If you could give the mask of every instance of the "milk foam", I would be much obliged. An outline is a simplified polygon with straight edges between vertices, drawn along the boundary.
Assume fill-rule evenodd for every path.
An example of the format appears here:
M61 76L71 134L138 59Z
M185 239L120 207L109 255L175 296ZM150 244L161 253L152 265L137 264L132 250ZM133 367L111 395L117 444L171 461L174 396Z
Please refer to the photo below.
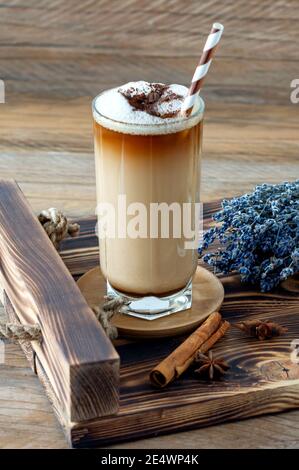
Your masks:
M199 97L197 98L192 115L188 118L177 116L164 118L152 115L145 111L137 109L130 105L129 101L119 92L131 88L136 89L138 93L143 93L148 94L151 90L150 83L143 81L138 82L130 82L120 87L114 88L106 91L96 97L93 103L93 115L95 120L101 125L111 130L124 133L139 135L155 135L173 133L189 128L193 126L202 119L204 108L204 101ZM164 102L159 105L162 114L169 112L175 112L180 110L183 99L186 95L188 90L184 85L173 84L168 87L167 93L175 93L179 98Z

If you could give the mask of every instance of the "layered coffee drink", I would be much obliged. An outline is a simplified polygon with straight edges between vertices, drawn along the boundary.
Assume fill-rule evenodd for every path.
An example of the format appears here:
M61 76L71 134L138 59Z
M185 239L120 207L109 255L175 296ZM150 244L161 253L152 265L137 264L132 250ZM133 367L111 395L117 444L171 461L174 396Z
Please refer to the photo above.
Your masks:
M191 307L192 294L192 278L196 270L198 257L196 239L200 181L200 162L204 103L198 96L192 115L188 117L180 116L180 109L188 88L181 85L141 82L134 82L103 92L93 101L98 223L100 246L100 267L107 281L108 294L125 299L125 312L146 319L151 315L160 316Z

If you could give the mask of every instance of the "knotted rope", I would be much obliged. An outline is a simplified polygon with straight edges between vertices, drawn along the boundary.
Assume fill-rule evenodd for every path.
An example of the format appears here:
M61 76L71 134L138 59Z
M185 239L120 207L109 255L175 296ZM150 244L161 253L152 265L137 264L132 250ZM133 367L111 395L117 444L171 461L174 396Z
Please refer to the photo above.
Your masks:
M60 211L55 208L51 208L42 211L39 215L38 219L42 225L56 249L58 249L61 241L68 235L74 237L78 235L80 230L80 225L76 223L70 223L64 214Z
M96 317L101 324L108 337L112 340L118 338L118 332L116 326L112 325L110 321L115 313L117 313L119 310L126 302L117 298L109 296L104 297L105 302L100 306L95 306L91 309L95 312Z
M0 339L7 339L13 341L18 341L22 340L27 341L42 341L42 334L40 326L38 324L34 325L26 325L0 321ZM117 328L109 322L113 316L125 302L105 295L105 300L103 304L99 306L94 306L92 309L97 319L102 326L107 336L112 340L118 338L118 333Z
M13 323L6 322L0 321L0 339L8 339L14 341L24 340L25 341L37 341L41 342L42 336L40 327L38 324L34 325L21 325Z

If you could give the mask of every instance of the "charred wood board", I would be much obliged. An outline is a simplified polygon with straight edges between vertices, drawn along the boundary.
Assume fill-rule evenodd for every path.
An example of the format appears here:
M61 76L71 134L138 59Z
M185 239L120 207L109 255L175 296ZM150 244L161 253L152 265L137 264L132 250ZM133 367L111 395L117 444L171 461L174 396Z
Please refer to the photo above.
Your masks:
M225 300L221 310L222 316L233 324L248 319L269 319L274 320L287 327L289 331L284 336L263 342L246 336L234 327L213 349L216 356L222 356L229 362L230 368L226 376L220 380L209 382L197 379L192 371L188 371L179 379L163 390L156 390L150 384L148 378L149 371L181 342L184 338L157 339L153 341L130 341L123 339L116 340L114 345L120 357L120 383L119 387L120 405L118 412L111 411L110 415L68 422L61 413L61 405L38 355L28 343L22 346L28 358L33 364L70 442L73 447L93 447L215 424L270 413L275 413L299 407L299 365L291 357L293 340L299 339L299 276L284 282L273 292L262 294L253 286L241 284L238 275L221 277L225 290ZM62 259L75 279L98 264L98 241L94 231L96 221L94 217L78 220L81 226L81 232L78 238L65 240L62 244L60 253ZM20 319L14 308L13 302L9 295L4 294L8 316L16 322ZM216 203L204 204L205 226L209 225L212 213L220 206ZM84 317L87 313L81 312Z
M55 406L59 411L59 415L67 427L73 422L78 422L116 412L118 408L119 388L119 356L90 309L68 270L15 182L0 180L0 283L3 290L4 302L9 318L24 324L40 324L42 332L42 343L35 341L29 345L22 342L23 348L35 371L40 371L40 375L47 378L49 385L49 395L55 397Z

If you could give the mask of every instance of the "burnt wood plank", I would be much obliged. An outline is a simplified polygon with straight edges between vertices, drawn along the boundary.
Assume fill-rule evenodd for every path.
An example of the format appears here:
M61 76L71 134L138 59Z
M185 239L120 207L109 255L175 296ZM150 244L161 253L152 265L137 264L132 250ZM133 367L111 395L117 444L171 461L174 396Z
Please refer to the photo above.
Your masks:
M72 442L75 447L98 446L145 437L207 426L228 421L283 411L299 407L299 365L290 362L291 341L299 337L299 279L295 278L285 282L271 294L259 294L253 287L241 284L237 276L229 276L223 279L226 292L226 296L221 312L224 318L232 323L251 318L273 319L288 328L288 333L282 337L263 342L247 337L234 328L213 349L215 356L225 357L231 368L222 380L209 383L203 380L198 380L190 370L164 390L156 390L150 384L148 378L150 370L175 348L184 338L176 338L152 342L123 342L116 347L121 358L120 411L116 416L73 425L71 429Z
M0 242L1 276L3 287L8 296L17 316L22 323L40 323L44 340L41 345L36 342L32 342L32 347L40 362L61 407L65 422L78 421L115 413L118 407L119 357L86 303L70 274L31 210L22 193L15 182L0 180Z
M249 390L245 393L241 392L235 395L225 394L219 398L215 398L212 394L207 400L188 403L182 406L165 407L162 409L158 407L150 408L143 412L133 413L126 415L119 414L114 417L95 420L91 422L73 426L70 432L71 439L73 447L78 448L95 447L144 438L179 432L218 424L235 420L245 419L250 417L285 411L299 407L299 387L298 382L295 384L291 383L286 387L265 388L261 394L259 390Z
M272 292L263 294L257 291L253 285L241 284L238 275L221 276L227 294L221 311L223 317L232 323L250 318L273 319L289 328L287 334L269 341L263 342L244 336L239 330L232 328L229 334L214 346L215 355L224 356L230 364L229 372L222 380L209 383L195 378L190 370L166 389L156 390L150 384L148 378L149 371L182 341L184 337L139 342L117 339L115 346L121 359L120 378L120 410L115 416L102 417L65 425L64 417L59 414L60 406L49 385L47 376L37 361L36 370L72 447L93 447L202 427L234 420L271 413L275 413L299 407L299 365L290 361L291 341L299 337L299 278L295 277L284 282ZM81 225L81 233L78 239L68 239L64 241L61 250L61 256L78 274L98 264L97 240L94 233L95 217L78 220ZM219 208L219 202L204 204L204 227L209 226L213 212ZM9 316L17 320L16 315L8 310Z
M229 334L218 344L213 347L215 354L226 358L230 365L230 370L223 380L210 383L197 379L189 371L165 390L156 390L150 384L148 378L149 371L178 345L184 338L173 338L152 342L116 341L116 347L121 359L120 398L120 409L118 414L113 417L92 420L78 424L74 423L69 431L73 446L80 447L103 445L206 426L218 423L270 413L274 413L299 407L299 365L290 362L291 343L293 339L299 338L299 278L295 277L284 282L271 293L261 293L253 286L241 283L237 275L221 276L225 289L226 295L221 311L224 318L233 323L250 318L272 319L288 327L288 334L264 343L245 336L236 329L232 328ZM97 240L94 234L96 217L78 220L81 225L81 234L78 239L68 239L63 242L61 256L77 275L98 264ZM204 227L209 227L213 213L220 208L220 200L204 204Z
M148 377L150 370L165 357L181 342L183 338L162 339L154 342L121 342L116 346L121 358L120 411L116 416L73 425L70 430L72 441L75 447L97 446L195 428L271 413L275 413L299 407L299 365L290 361L291 341L299 337L299 277L285 282L272 293L261 294L252 287L240 283L238 276L229 276L223 279L226 295L221 312L224 318L232 323L251 318L272 319L289 328L287 334L281 337L263 342L247 337L234 328L213 348L215 356L225 357L231 368L222 380L209 382L197 379L192 371L188 371L166 389L157 390L150 385Z
M59 401L55 392L47 376L41 363L32 346L32 342L22 341L18 341L18 342L22 349L26 358L28 361L33 371L38 377L45 390L47 396L53 408L55 414L59 421L62 426L65 433L67 436L68 424L65 418L64 409L63 403ZM11 323L21 324L21 323L5 291L3 295L1 300L5 309L8 321L13 322Z

